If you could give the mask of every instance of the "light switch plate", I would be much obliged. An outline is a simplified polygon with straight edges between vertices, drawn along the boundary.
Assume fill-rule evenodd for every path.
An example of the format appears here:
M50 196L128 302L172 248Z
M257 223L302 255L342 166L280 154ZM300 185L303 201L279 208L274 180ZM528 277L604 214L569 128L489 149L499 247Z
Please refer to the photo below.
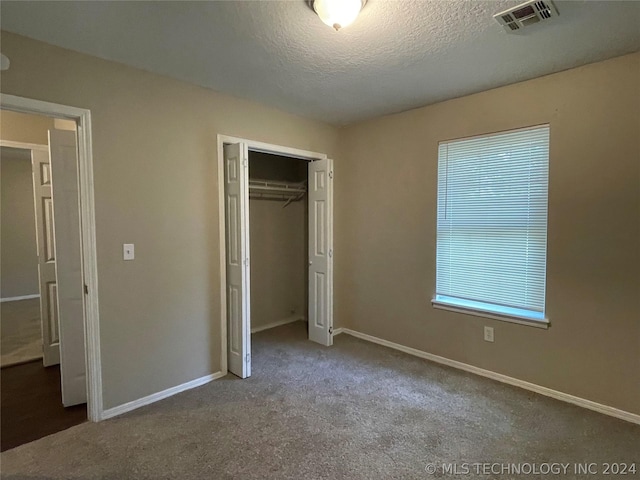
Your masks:
M484 329L484 340L488 342L494 342L494 328L492 327L485 326Z
M134 244L123 244L123 260L134 260L135 257Z

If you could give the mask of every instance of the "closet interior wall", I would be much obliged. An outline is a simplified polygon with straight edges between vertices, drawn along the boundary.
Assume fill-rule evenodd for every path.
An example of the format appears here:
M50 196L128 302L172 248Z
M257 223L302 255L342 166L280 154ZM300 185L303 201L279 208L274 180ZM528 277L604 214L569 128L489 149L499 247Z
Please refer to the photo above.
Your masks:
M249 229L251 262L250 266L251 330L259 329L282 322L307 319L308 291L308 251L308 225L307 194L296 200L287 202L287 195L263 195L252 193L249 202ZM259 180L276 183L299 184L307 180L307 161L252 151L249 151L249 175L250 183Z

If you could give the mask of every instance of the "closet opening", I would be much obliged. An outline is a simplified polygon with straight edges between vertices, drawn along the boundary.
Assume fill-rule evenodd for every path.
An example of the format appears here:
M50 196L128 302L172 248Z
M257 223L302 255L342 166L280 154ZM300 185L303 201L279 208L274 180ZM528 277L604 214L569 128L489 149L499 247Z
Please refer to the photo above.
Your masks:
M306 331L308 304L308 210L307 206L308 160L281 156L268 153L249 151L249 230L251 287L250 292L251 334L294 322L304 322Z
M223 291L222 320L222 367L243 379L251 375L251 334L296 322L309 340L327 346L333 344L333 162L323 154L223 136L218 136L220 204L220 222L222 250L221 257L226 268L221 273Z

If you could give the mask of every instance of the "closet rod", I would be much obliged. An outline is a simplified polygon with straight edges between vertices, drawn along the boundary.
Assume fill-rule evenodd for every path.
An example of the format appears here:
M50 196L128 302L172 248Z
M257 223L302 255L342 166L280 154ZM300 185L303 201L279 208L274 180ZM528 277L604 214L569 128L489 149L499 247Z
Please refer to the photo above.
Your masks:
M306 182L294 183L278 182L254 180L249 180L249 192L264 192L286 194L298 194L307 192Z
M268 191L250 191L249 194L250 198L277 200L286 201L282 208L286 208L290 203L302 200L307 192L305 191L298 193L292 191L285 193L274 192Z
M295 187L275 187L263 186L249 185L249 191L260 192L280 193L284 194L288 194L305 193L307 188Z
M301 200L307 194L306 181L297 183L283 182L276 182L264 180L255 180L249 179L249 191L250 197L266 198L277 199L273 197L278 197L285 202L283 209L292 202Z

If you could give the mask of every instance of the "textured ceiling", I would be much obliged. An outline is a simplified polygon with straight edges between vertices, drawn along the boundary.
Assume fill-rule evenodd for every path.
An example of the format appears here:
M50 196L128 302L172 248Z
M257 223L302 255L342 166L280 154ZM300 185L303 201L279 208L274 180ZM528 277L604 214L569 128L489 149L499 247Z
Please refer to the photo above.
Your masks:
M515 34L508 34L493 20L492 15L521 1L461 1L370 0L355 23L337 33L325 25L302 0L274 1L158 2L0 2L1 28L63 47L123 63L270 105L287 111L339 125L412 108L544 75L640 49L640 1L555 1L561 16Z

